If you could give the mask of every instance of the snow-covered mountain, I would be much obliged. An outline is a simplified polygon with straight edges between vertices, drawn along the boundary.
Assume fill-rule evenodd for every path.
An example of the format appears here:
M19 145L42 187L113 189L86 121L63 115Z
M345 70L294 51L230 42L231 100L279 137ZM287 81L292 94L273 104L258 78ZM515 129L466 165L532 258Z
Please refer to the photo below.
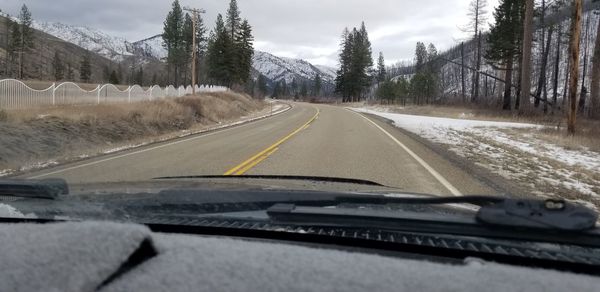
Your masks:
M145 59L164 60L168 54L163 47L161 35L156 35L143 40L132 42L120 37L115 37L96 29L83 26L68 25L56 22L34 22L34 28L89 50L116 62L120 62L128 57L135 56ZM333 83L336 73L334 68L313 65L306 61L298 59L278 57L266 52L255 51L253 66L256 71L264 75L273 82L284 80L290 84L293 79L302 80L313 80L318 73L325 83Z
M278 57L266 52L256 51L253 58L253 65L254 69L268 78L273 81L278 81L285 80L289 85L294 79L301 80L314 80L317 74L320 74L323 81L327 83L333 83L335 76L335 69L324 66L317 66L313 65L308 62L301 59Z
M167 56L167 50L163 47L162 42L162 35L159 34L149 38L132 43L128 47L128 51L133 53L139 56L143 56L147 58L152 58L158 60L164 60Z
M34 22L32 27L63 40L77 45L83 48L103 56L114 61L121 61L125 57L134 55L127 50L129 43L125 39L117 37L111 36L99 30L82 26L76 26L68 25L56 22Z

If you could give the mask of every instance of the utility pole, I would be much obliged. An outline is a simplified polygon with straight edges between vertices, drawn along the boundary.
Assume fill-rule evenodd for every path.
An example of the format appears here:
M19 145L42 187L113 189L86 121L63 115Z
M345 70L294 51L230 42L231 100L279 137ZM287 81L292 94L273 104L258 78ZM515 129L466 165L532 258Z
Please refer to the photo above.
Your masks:
M196 32L198 20L201 13L206 13L205 9L199 9L184 7L184 10L192 13L193 27L192 29L193 33L192 40L193 44L192 57L192 95L196 95L196 84L197 78L196 74L197 52L198 48L197 47L196 36L197 32Z

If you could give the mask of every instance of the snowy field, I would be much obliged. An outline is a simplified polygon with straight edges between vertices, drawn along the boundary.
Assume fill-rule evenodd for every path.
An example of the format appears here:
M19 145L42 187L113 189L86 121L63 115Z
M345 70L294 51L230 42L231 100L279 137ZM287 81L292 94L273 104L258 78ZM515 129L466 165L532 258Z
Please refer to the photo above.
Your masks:
M433 142L447 146L449 150L458 155L514 182L532 194L543 197L561 197L577 201L600 209L600 154L583 147L579 149L569 149L543 141L535 137L535 133L541 130L542 126L532 124L443 118L390 113L384 108L370 108L351 108L355 111L372 114L391 120L396 126L414 133Z

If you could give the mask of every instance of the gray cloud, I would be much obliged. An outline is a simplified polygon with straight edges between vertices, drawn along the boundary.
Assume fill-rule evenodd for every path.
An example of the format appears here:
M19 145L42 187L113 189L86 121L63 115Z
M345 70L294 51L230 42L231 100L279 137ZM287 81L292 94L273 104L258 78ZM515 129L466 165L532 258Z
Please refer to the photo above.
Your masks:
M415 41L432 42L440 49L447 48L456 43L457 39L466 37L458 27L466 23L465 15L469 0L336 0L238 0L243 17L248 19L253 26L257 49L262 49L281 56L302 58L318 64L335 65L339 39L343 28L357 26L364 20L371 35L374 55L379 51L383 51L389 63L399 60L412 58ZM162 23L171 5L172 0L22 0L0 0L0 9L15 15L24 2L31 10L35 19L43 21L58 21L69 24L90 26L133 41L160 33L162 28ZM228 5L228 0L205 0L201 1L181 0L182 6L191 6L205 8L208 13L204 17L207 24L212 27L218 13L225 13ZM489 0L490 5L489 12L497 4L498 0Z

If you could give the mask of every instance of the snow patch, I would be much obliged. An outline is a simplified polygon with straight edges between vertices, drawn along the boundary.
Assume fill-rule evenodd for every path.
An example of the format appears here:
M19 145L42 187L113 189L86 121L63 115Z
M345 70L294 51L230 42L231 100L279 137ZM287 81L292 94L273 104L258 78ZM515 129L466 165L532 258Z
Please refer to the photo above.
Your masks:
M364 108L353 108L354 111L376 115L393 121L395 126L407 130L431 141L449 146L449 150L475 163L512 181L516 181L529 188L536 190L536 195L546 197L560 194L579 199L600 199L600 182L593 178L600 172L600 154L587 149L577 150L572 150L537 139L531 134L511 131L515 129L530 129L534 131L543 127L535 124L455 119L399 114Z
M24 214L22 213L12 206L6 204L0 203L0 217L5 218L27 218L34 219L38 217L34 215L36 214Z

